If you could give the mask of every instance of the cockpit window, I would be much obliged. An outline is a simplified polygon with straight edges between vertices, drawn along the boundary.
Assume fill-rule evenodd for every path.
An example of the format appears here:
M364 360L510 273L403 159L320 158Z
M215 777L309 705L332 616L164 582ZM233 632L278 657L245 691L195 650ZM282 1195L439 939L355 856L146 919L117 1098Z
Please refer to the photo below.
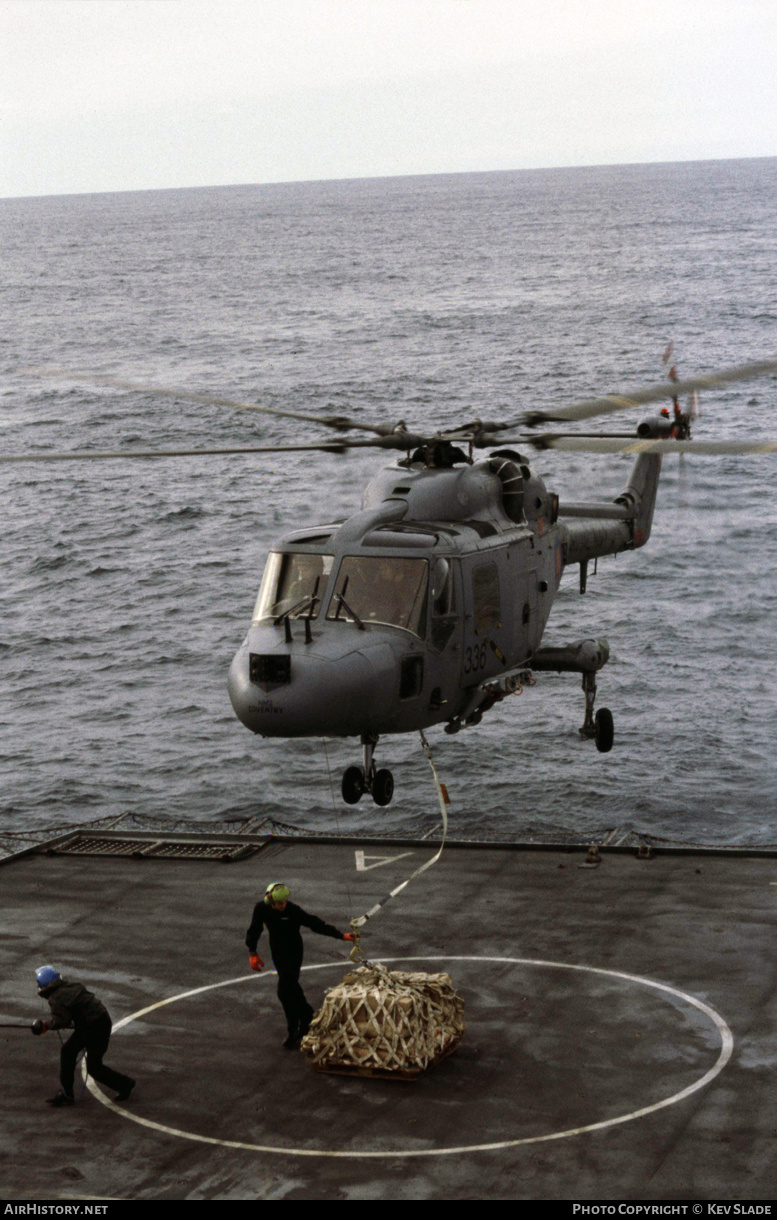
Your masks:
M435 617L449 614L453 609L453 585L450 561L444 558L437 558L433 565L431 588L432 604L432 612Z
M424 559L393 557L361 557L350 556L344 558L340 566L333 596L327 612L328 620L386 624L405 629L421 637L424 630L428 576L428 562Z
M307 617L316 618L326 591L328 579L333 563L333 556L320 554L298 553L287 554L271 552L268 558L253 616L253 622L268 618L275 618L288 613L290 618Z

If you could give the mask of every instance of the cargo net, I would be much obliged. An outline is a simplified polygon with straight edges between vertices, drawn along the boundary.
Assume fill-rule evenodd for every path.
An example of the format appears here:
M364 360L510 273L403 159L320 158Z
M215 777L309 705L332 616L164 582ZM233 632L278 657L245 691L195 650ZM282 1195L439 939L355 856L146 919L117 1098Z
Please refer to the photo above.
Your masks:
M317 1070L353 1074L414 1078L455 1049L464 1033L463 1002L453 989L450 975L390 971L377 964L365 964L345 976L341 983L328 991L301 1044L301 1050Z

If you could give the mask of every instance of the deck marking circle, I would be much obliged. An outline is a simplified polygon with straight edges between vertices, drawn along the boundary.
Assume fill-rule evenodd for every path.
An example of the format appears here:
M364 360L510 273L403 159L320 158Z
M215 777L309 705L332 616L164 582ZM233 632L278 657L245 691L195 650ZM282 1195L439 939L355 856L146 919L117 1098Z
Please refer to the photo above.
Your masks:
M153 1130L204 1144L286 1156L359 1159L412 1158L493 1151L563 1139L629 1122L682 1101L711 1082L727 1064L733 1052L733 1035L725 1020L710 1005L676 988L641 976L603 968L535 959L483 956L446 956L437 957L420 956L376 959L382 964L401 962L489 962L567 970L609 977L651 988L678 998L703 1013L716 1028L721 1041L721 1049L716 1063L694 1083L665 1099L617 1117L553 1133L487 1143L423 1150L384 1150L380 1151L314 1150L307 1148L288 1148L222 1139L179 1129L144 1118L116 1104L107 1097L91 1077L87 1077L88 1088L102 1104L127 1119ZM259 975L245 975L189 990L150 1005L118 1021L113 1030L119 1029L155 1010L183 999L224 987L276 976L276 971L265 971ZM303 972L342 967L342 962L304 966ZM86 1076L85 1062L81 1071Z

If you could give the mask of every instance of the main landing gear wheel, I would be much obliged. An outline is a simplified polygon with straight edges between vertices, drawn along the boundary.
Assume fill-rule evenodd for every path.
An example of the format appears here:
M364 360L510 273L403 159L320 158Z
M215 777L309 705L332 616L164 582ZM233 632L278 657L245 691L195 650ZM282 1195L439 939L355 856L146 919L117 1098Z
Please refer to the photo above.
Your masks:
M614 728L612 712L607 708L601 708L594 717L593 707L596 692L595 671L588 671L583 674L582 686L585 694L585 716L584 723L580 730L581 737L585 739L594 739L598 752L607 753L612 749L614 737Z
M614 737L614 725L612 713L609 708L602 708L596 713L595 720L595 742L598 751L604 753L609 752L612 748Z

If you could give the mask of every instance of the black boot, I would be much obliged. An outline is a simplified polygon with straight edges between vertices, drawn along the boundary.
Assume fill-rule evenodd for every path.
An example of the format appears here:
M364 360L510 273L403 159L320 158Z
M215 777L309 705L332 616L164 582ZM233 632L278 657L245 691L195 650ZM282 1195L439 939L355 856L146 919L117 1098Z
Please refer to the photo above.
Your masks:
M134 1079L128 1078L126 1085L122 1086L120 1090L115 1097L115 1101L119 1102L123 1102L128 1100L133 1089L136 1083Z
M74 1098L63 1091L61 1091L53 1097L46 1099L47 1103L54 1107L60 1107L74 1105Z

